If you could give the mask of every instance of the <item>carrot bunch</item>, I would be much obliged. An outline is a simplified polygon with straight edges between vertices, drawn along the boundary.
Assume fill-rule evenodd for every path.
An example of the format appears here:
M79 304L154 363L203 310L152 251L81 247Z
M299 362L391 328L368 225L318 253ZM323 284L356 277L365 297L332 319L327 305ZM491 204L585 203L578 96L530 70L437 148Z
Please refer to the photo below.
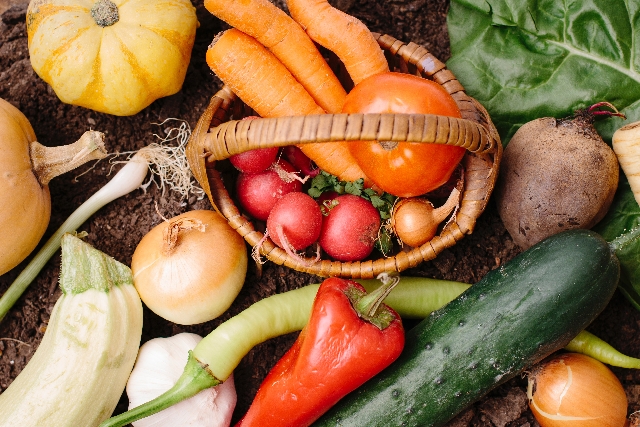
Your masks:
M277 117L341 112L346 95L345 89L318 49L316 43L334 53L341 60L354 85L372 75L389 71L389 67L383 52L370 31L361 21L331 6L327 0L286 0L290 16L267 0L248 0L233 2L225 0L205 0L205 8L233 28L216 35L207 52L206 60L213 72L246 104L262 117ZM349 151L344 142L300 144L300 149L321 169L346 181L354 181L361 178L368 179Z

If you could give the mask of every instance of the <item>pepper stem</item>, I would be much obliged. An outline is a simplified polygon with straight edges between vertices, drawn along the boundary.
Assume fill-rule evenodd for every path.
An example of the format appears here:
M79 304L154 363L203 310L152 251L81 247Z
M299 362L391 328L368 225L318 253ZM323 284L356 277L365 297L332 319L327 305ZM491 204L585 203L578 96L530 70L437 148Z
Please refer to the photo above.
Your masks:
M387 273L380 273L377 277L382 283L382 285L369 293L361 296L355 300L353 305L355 310L360 317L375 325L382 330L389 326L395 317L387 310L379 310L384 300L400 281L399 275L394 275Z
M208 371L204 365L197 360L192 351L189 351L187 363L181 376L173 387L154 399L148 402L114 417L112 417L102 422L99 427L121 427L143 418L154 414L195 395L201 391L217 385L221 383L215 376Z
M91 160L103 159L107 154L104 144L104 134L97 131L87 131L82 135L78 141L68 145L53 147L47 147L35 141L30 144L30 154L33 167L33 171L41 185L45 186L54 178L64 173L74 169Z

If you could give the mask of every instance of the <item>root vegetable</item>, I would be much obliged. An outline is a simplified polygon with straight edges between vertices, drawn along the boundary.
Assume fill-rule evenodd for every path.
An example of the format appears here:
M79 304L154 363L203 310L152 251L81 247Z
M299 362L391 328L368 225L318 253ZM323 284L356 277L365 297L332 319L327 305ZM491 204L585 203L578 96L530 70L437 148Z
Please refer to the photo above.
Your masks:
M51 209L51 202L48 184L50 180L91 160L105 157L104 136L101 132L86 131L79 140L70 145L55 147L46 147L37 142L35 133L28 119L15 106L0 98L0 204L4 207L0 212L0 228L2 237L0 244L0 276L15 267L33 251L44 234L49 224Z
M349 75L355 84L372 75L389 71L389 66L381 48L365 24L358 19L334 7L326 0L287 0L287 6L291 15L305 30L310 38L322 46L335 53L344 64Z
M205 0L204 5L207 10L233 27L254 38L279 59L324 110L331 113L338 113L342 107L346 93L339 81L315 45L302 28L286 13L268 0L251 0L239 2L230 2L226 0Z
M501 164L501 170L495 194L500 217L515 243L523 248L527 248L547 237L564 230L580 228L589 229L602 219L610 207L618 184L619 174L618 162L613 151L602 139L593 126L594 110L590 109L577 111L573 117L558 120L554 118L541 118L523 125L515 134L505 149Z
M529 375L529 381L527 393L531 410L542 427L621 427L625 425L627 410L627 400L625 392L619 380L604 364L590 357L575 353L566 353L554 357L535 367Z
M276 161L279 149L276 147L268 148L249 150L232 156L229 159L233 166L238 170L245 173L258 173L266 170Z
M322 114L326 113L307 91L294 77L284 64L254 38L236 29L232 28L216 36L207 50L206 61L213 72L245 103L263 117L277 117ZM344 143L338 142L300 144L300 149L322 169L351 182L366 176L355 161Z
M436 209L427 198L409 198L400 200L394 207L391 219L391 225L396 236L400 239L402 243L413 247L417 247L431 240L436 234L439 226L451 213L459 205L459 191L455 188L451 194L446 203Z
M612 141L612 147L617 157L619 163L629 183L631 189L637 202L640 204L640 121L636 121L620 128L613 134Z
M319 173L319 170L313 162L299 147L295 146L284 146L282 150L283 157L291 163L295 167L300 170L303 174L307 176L314 177Z
M264 172L253 174L247 174L241 173L238 177L236 182L237 196L239 204L246 210L249 215L258 220L266 221L271 210L277 201L285 195L291 192L299 192L302 188L302 183L294 175L296 171L291 164L284 160L280 159L270 168Z
M371 254L378 236L381 223L380 214L371 202L361 197L349 194L344 194L333 198L331 206L323 220L322 228L319 239L320 246L329 256L338 261L355 261L364 259Z
M189 325L201 323L214 319L227 310L238 294L244 282L248 260L246 246L241 236L231 228L222 215L215 211L203 210L193 210L177 216L156 226L142 238L134 252L131 263L135 286L142 300L153 312L170 321L178 324Z
M317 241L320 234L323 219L320 207L312 197L302 192L293 192L287 194L277 201L270 213L267 222L267 230L270 237L275 244L291 253L291 252L304 249Z

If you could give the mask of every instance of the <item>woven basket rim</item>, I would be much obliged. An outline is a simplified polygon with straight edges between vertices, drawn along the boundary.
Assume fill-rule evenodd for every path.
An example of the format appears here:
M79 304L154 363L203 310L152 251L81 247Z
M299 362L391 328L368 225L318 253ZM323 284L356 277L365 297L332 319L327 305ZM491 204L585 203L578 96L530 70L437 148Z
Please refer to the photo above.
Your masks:
M417 114L331 114L246 120L239 120L253 112L225 85L214 95L191 135L187 148L187 158L194 176L208 196L213 208L222 214L233 228L252 246L254 252L277 264L324 277L333 276L355 278L372 278L383 272L399 272L433 259L445 249L454 245L466 235L472 233L477 219L484 210L496 182L502 150L499 136L485 108L465 92L463 87L445 65L424 48L412 42L405 43L387 35L374 34L390 61L397 60L406 72L432 79L449 91L460 107L463 119L453 119L449 117ZM459 209L435 238L419 247L403 250L391 256L352 262L343 262L327 259L308 264L290 256L256 228L254 223L238 209L225 187L222 177L214 167L216 162L237 153L266 146L283 146L301 143L364 139L357 129L375 129L382 132L386 138L381 138L379 133L371 134L381 139L434 143L430 135L424 137L438 120L441 126L448 126L446 135L440 135L437 143L453 144L466 147L467 151L463 159L464 186ZM318 127L318 122L328 123L330 131L319 134L307 131ZM380 127L379 123L391 123L391 127Z

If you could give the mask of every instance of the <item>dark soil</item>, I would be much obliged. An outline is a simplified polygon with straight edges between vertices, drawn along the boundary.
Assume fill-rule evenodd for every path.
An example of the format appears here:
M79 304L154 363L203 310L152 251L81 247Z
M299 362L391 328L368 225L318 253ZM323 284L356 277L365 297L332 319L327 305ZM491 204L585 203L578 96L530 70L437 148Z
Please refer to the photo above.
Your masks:
M221 85L205 63L204 54L213 36L225 26L203 8L202 0L195 2L200 23L190 65L182 92L157 101L137 115L130 117L116 117L61 103L49 86L35 74L29 62L25 24L26 5L18 3L0 15L0 96L20 109L30 121L41 143L49 147L74 142L85 130L93 129L105 132L108 151L113 152L135 150L157 140L172 124L157 125L168 118L185 119L193 129L211 96ZM159 214L168 218L188 210L210 208L209 202L192 197L185 200L175 193L161 191L152 185L145 191L137 190L103 208L80 228L88 233L86 241L125 264L130 264L133 251L143 235L162 220ZM55 255L0 325L0 389L5 390L24 367L39 344L47 325L51 310L60 293L57 287L60 257ZM448 0L394 0L381 2L369 0L337 0L338 6L361 19L374 31L389 34L401 40L418 42L445 61L449 55L446 17ZM409 274L475 283L488 272L510 259L518 252L490 202L472 234L433 260L411 270ZM199 325L188 327L171 324L145 309L143 341L186 331L205 335L219 324L259 299L272 294L319 282L319 278L267 263L259 277L254 265L250 266L245 286L233 306L221 318ZM497 389L452 421L450 426L538 426L526 405L525 379L518 377ZM52 214L49 228L43 242L83 202L110 179L108 162L99 162L90 171L88 165L51 181ZM620 294L616 294L608 307L589 329L628 355L640 356L640 315ZM239 397L235 420L246 410L263 377L295 339L295 333L263 343L248 354L234 373ZM640 374L630 370L613 369L625 386L630 400L629 413L640 409ZM0 292L4 292L25 265L27 261L0 277ZM127 400L124 394L116 412L126 410Z

